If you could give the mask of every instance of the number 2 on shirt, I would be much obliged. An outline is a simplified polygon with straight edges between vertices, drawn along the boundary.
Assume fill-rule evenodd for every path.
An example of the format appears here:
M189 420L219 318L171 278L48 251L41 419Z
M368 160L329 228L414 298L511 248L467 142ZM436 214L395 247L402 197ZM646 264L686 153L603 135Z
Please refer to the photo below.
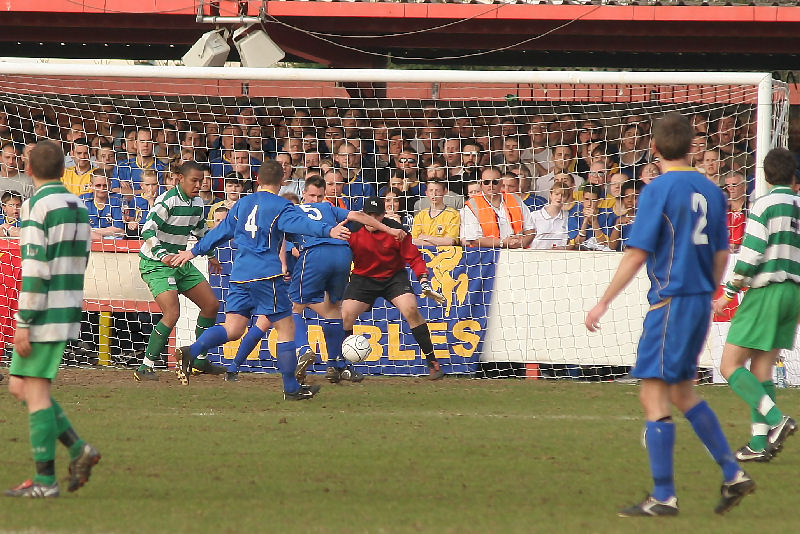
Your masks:
M258 227L256 223L256 216L258 208L258 205L255 205L250 213L247 218L243 229L251 234L252 239L256 239L256 234L258 230Z
M707 225L707 215L708 207L706 198L698 192L693 193L691 198L692 206L692 211L699 213L699 217L695 225L692 235L692 240L695 245L703 245L709 243L708 235L704 232Z

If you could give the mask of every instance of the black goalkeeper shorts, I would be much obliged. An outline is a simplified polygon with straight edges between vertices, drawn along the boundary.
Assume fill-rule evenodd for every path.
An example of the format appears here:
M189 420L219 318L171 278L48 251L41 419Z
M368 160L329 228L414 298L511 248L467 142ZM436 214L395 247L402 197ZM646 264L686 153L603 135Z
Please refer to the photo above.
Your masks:
M413 294L413 292L407 271L403 269L387 279L374 278L351 274L349 283L344 293L344 300L354 300L368 304L372 306L378 297L382 297L388 301L407 293Z

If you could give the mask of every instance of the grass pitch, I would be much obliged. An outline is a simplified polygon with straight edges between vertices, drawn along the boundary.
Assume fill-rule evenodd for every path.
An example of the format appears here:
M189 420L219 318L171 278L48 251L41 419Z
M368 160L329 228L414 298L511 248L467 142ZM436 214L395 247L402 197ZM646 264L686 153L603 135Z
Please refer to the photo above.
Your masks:
M325 385L317 399L293 403L282 401L278 376L243 376L233 385L206 376L193 380L189 387L180 387L173 374L160 373L160 383L136 384L130 371L63 370L53 391L79 433L104 454L89 483L76 493L45 501L24 501L0 497L0 532L229 533L290 532L576 533L717 532L796 532L796 476L800 468L800 437L791 438L782 454L771 463L745 466L758 483L757 492L723 518L713 514L722 475L682 417L677 417L676 481L682 513L676 518L616 518L616 509L641 500L651 487L646 454L640 443L642 423L636 386L543 381L446 379L438 382L407 378L368 378L361 384ZM6 391L0 391L0 437L3 454L0 487L9 487L32 475L25 412ZM699 389L718 414L734 449L746 442L749 426L749 411L728 388L708 386ZM779 403L786 412L800 416L800 390L780 390ZM67 454L59 445L57 464L59 479L66 474Z

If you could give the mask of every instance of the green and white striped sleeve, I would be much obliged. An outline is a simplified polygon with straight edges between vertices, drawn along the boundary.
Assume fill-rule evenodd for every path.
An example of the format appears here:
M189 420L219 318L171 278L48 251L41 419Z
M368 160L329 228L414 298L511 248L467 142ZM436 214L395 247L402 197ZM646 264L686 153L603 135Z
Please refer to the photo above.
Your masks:
M154 205L148 214L146 221L142 228L142 239L148 248L148 256L156 260L160 260L170 253L163 245L158 237L158 230L165 226L170 217L170 210L166 202L166 198L162 198L162 200Z
M42 203L30 207L30 201L26 201L21 211L21 230L20 234L21 250L22 289L18 299L18 310L16 317L18 327L27 328L35 321L37 317L47 309L47 293L49 288L50 274L50 266L47 256L47 243L46 230L44 225L46 212Z

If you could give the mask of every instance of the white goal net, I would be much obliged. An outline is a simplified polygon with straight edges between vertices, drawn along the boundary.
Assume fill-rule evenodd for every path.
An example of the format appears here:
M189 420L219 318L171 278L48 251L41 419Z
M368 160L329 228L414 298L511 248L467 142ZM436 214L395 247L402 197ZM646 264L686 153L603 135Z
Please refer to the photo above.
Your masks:
M261 161L275 158L285 167L287 192L302 197L302 183L308 176L334 177L326 189L333 203L358 210L366 194L384 197L388 215L406 226L417 241L446 305L420 299L420 307L429 324L436 353L447 373L494 377L517 376L607 380L626 373L632 363L644 313L646 281L641 277L614 305L599 336L587 334L582 317L607 285L625 246L626 229L635 215L636 195L662 172L649 149L652 122L670 110L687 114L697 134L692 144L691 163L728 192L752 197L763 190L761 159L769 148L787 144L788 89L767 74L695 73L321 70L103 66L0 63L0 189L4 195L0 236L0 336L5 344L13 342L13 314L19 282L19 243L15 236L16 206L31 193L25 186L26 151L39 139L59 140L68 156L65 183L89 205L96 234L86 280L84 321L80 340L70 345L68 363L134 365L140 361L159 311L138 271L141 224L155 195L172 187L172 172L189 159L209 166L202 193L212 224L218 206L229 206L251 189ZM424 374L427 369L408 327L394 308L380 300L355 326L373 344L372 356L356 369L369 374ZM566 192L561 209L568 222L566 235L553 237L540 227L532 249L505 242L504 230L513 233L548 202L552 186ZM494 245L482 238L491 235L493 222L478 219L466 204L472 195L499 191L520 200L519 211L507 212L508 225L495 221L499 235ZM197 309L182 300L182 316L162 357L169 359L175 347L193 341ZM426 191L428 181L445 182L444 204L454 209L459 223L439 224ZM249 357L242 370L273 371L275 338L269 335ZM324 373L327 348L317 316L308 310L309 342L320 357L313 370ZM599 222L588 239L581 239L584 204L593 206ZM224 274L209 276L224 312L227 282ZM228 363L238 345L234 342L210 354L212 359ZM729 217L733 250L740 223L735 213ZM229 270L232 251L220 249L219 257ZM700 356L702 366L712 366L709 349ZM437 236L451 239L455 246L442 245ZM742 204L731 198L732 213ZM204 258L195 263L207 274Z

